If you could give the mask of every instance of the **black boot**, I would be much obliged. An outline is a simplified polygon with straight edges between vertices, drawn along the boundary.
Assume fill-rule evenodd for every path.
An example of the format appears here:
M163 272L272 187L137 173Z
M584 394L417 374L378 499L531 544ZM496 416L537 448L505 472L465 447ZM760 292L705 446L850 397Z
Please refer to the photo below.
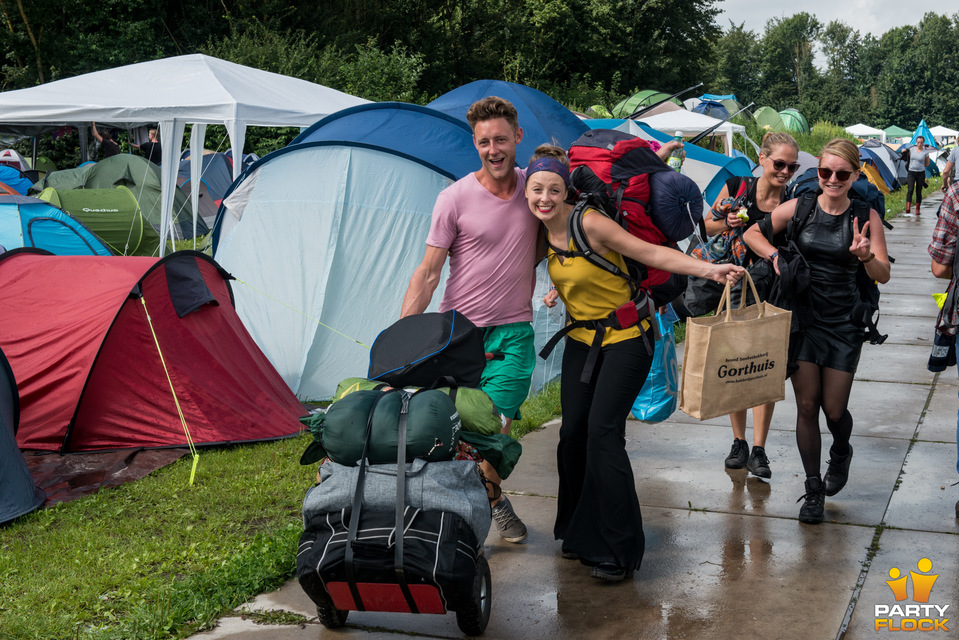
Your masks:
M823 479L824 483L825 496L833 496L843 489L847 482L850 465L853 454L853 450L850 443L848 453L843 457L837 456L830 447L830 459L828 463L827 471Z
M800 497L797 501L806 500L800 509L799 520L804 523L811 524L817 524L822 522L824 515L824 501L825 495L822 481L819 476L812 476L805 479L805 486L806 494Z

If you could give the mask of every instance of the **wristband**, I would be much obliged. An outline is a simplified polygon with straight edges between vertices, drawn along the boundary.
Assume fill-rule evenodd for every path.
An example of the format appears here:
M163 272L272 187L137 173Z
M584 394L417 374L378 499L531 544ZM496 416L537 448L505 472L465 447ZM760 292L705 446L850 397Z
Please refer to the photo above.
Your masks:
M775 251L771 253L767 259L768 261L773 262L774 260L778 255L778 251Z
M875 258L875 254L871 252L870 253L868 258L864 260L860 259L860 263L865 264L869 262Z

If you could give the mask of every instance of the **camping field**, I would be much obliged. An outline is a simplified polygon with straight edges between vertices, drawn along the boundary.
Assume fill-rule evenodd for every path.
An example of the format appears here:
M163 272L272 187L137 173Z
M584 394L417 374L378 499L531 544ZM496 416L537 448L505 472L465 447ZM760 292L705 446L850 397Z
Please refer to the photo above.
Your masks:
M302 498L314 480L316 467L299 465L299 458L312 437L308 434L279 441L200 450L194 486L189 484L192 461L189 455L141 480L33 513L0 528L0 640L100 639L119 640L183 638L198 630L212 627L220 616L259 593L278 587L294 574L296 548L302 528L300 513ZM525 419L514 424L514 436L519 437L559 414L558 384L552 384L522 405Z

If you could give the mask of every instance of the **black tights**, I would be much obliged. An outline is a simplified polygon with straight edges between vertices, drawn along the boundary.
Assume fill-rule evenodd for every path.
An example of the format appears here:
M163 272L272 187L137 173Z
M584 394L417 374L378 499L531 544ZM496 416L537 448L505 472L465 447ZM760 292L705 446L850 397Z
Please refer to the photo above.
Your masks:
M825 415L828 428L833 437L832 451L842 457L848 452L853 420L847 409L854 373L823 367L810 362L800 361L798 371L791 376L797 407L796 439L805 472L807 477L820 475L822 441L819 426L819 413L821 409Z
M916 193L916 202L919 203L922 199L922 192L925 179L925 171L908 171L907 188L907 202L911 202L914 189Z

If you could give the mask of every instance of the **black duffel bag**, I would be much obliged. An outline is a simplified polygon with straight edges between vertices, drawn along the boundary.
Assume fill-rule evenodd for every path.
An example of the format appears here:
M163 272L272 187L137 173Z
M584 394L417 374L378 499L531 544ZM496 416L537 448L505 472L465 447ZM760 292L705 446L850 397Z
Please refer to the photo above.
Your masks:
M402 318L381 332L372 345L367 378L384 382L395 387L409 386L430 387L440 378L449 377L460 387L478 387L486 364L483 329L478 328L463 315L453 309L442 313L423 313Z

